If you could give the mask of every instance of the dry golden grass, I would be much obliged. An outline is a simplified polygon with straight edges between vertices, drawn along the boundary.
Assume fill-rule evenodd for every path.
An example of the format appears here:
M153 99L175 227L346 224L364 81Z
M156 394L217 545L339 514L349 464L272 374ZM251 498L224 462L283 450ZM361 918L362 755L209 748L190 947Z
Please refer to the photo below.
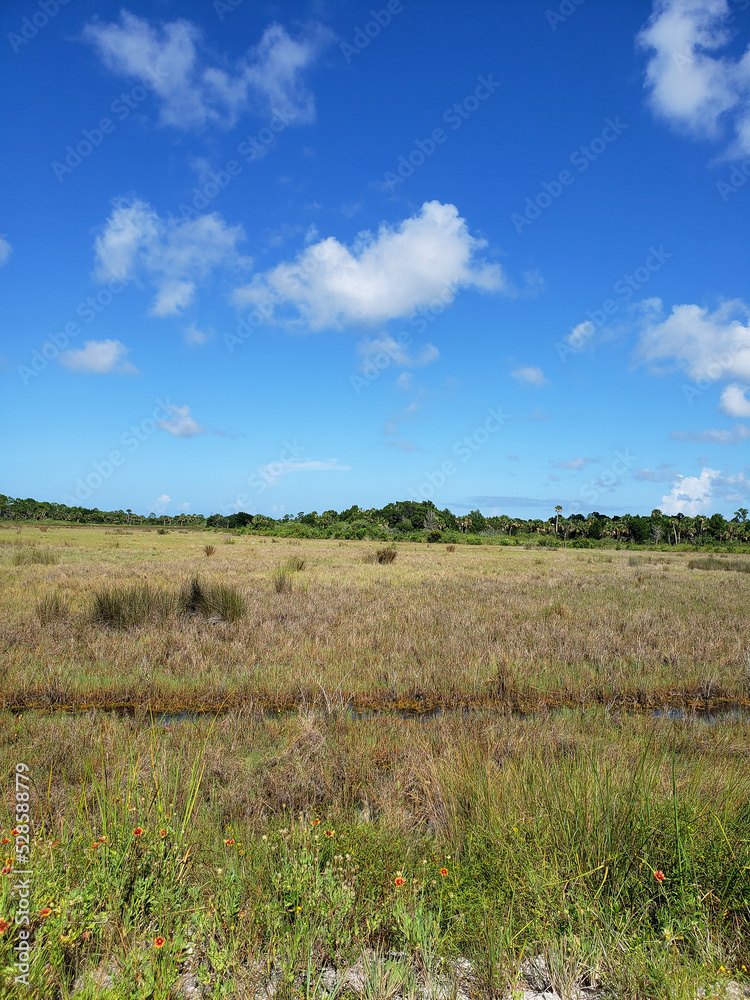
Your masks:
M374 543L330 540L302 542L240 536L205 559L206 533L158 535L155 530L115 531L90 527L49 529L43 547L60 560L55 564L13 563L17 552L41 540L33 527L0 531L0 608L1 704L151 704L158 707L214 706L248 703L270 707L339 703L361 707L407 706L504 705L525 709L562 703L592 703L641 706L746 700L750 684L746 630L750 574L689 570L688 555L590 550L528 550L495 546L459 546L449 554L443 545L398 544L398 558L388 565L364 560L377 549ZM138 584L175 591L198 572L204 582L236 588L244 597L245 613L236 623L179 618L122 632L91 624L90 611L96 590ZM303 561L305 572L295 573L293 589L277 592L273 574L291 560ZM54 615L34 610L52 606Z

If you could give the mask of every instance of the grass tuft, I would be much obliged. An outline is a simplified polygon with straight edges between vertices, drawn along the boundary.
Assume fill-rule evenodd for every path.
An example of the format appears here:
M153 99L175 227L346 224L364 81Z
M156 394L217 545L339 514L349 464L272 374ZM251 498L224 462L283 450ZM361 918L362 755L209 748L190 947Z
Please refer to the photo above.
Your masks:
M219 619L230 622L238 621L245 613L244 597L234 588L224 584L205 583L195 576L183 586L178 601L181 613L185 615L199 615L211 619Z
M216 552L216 547L210 544L206 544L204 548L205 555L209 557Z
M718 570L742 572L750 573L750 559L740 558L730 559L713 556L709 556L702 559L688 560L688 569L709 570Z
M69 614L69 607L67 601L56 593L44 597L38 600L36 604L36 613L39 620L42 625L47 625L54 621L61 620L67 618Z
M397 551L394 547L383 547L376 550L376 559L379 564L390 564L396 559Z
M171 595L148 584L138 584L129 586L115 585L101 589L94 594L91 618L94 623L108 626L120 630L128 630L149 623L165 622L175 611L174 600Z
M29 547L17 552L13 555L12 561L14 566L23 566L35 564L51 565L59 563L59 556L55 553L48 549L40 549L33 547Z

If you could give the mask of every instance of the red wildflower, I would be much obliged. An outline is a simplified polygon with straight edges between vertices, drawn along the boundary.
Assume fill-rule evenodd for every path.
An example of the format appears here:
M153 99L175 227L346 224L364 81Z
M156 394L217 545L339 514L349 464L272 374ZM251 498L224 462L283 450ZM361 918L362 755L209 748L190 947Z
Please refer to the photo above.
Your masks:
M159 831L160 837L165 838L167 835L167 831L166 829L162 829Z
M157 936L154 940L153 944L155 948L161 948L166 943L166 939L162 936Z
M664 881L666 877L662 871L654 871L653 874L656 880L660 883Z
M311 825L316 826L320 824L321 820L318 818L311 820Z
M444 867L440 869L440 875L444 877L448 875L448 869Z
M400 877L396 877L394 880L394 885L398 887L404 886L405 882L404 878Z
M11 842L10 838L6 838L3 838L1 842L3 844L7 844Z
M19 836L19 830L16 828L14 828L11 832L12 836L15 837Z
M143 828L138 827L133 830L133 836L136 837L141 837L144 832Z
M10 873L11 871L11 867L6 865L1 871L0 869L0 875L5 875Z
M52 912L53 911L49 908L45 908L40 911L40 916L44 917L48 917Z
M324 833L326 837L333 837L334 835L334 831L332 830L325 830Z
M9 922L3 919L0 919L0 934L3 934L11 925Z

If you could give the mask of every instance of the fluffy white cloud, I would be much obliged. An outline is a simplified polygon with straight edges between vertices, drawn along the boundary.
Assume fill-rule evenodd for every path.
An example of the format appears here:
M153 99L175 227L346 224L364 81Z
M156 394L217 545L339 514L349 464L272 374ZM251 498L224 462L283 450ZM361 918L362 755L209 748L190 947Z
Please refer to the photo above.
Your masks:
M154 512L159 514L164 513L172 502L172 498L168 494L163 494L158 497L154 503L153 510Z
M161 218L149 203L136 199L116 201L102 232L95 241L95 275L101 282L124 281L143 275L157 290L151 306L151 314L162 317L177 314L193 301L198 281L205 279L220 266L233 269L250 267L252 261L238 253L236 244L246 238L241 226L230 226L216 213L202 215L193 219Z
M441 309L454 298L459 289L472 287L488 291L505 290L506 279L500 266L477 260L477 254L487 243L471 235L455 206L432 201L424 204L418 214L393 227L382 224L376 236L368 232L361 232L350 249L331 237L307 247L294 261L282 264L255 278L251 284L236 290L234 298L238 306L261 305L270 316L274 304L290 305L312 329L337 328L349 323L374 323L412 315L422 306L439 303Z
M0 266L3 266L8 260L12 252L12 247L4 235L0 235Z
M743 302L736 300L724 303L712 313L696 304L676 305L665 319L661 302L655 299L653 309L644 316L638 348L638 358L645 363L665 362L666 367L651 367L654 374L662 374L669 371L682 370L698 382L734 378L750 383L750 310Z
M108 69L121 76L138 80L153 90L160 103L160 122L182 129L199 128L208 124L233 125L241 113L249 107L264 115L280 117L284 124L311 122L314 118L314 101L305 83L305 73L333 36L329 30L318 24L311 25L301 39L292 39L281 25L273 24L266 28L259 44L230 70L205 64L198 53L201 39L200 31L191 21L180 19L154 27L146 20L123 9L118 23L89 22L84 29L84 39L91 43Z
M680 476L675 483L670 493L662 497L659 507L665 514L672 515L680 513L690 516L708 512L712 498L713 482L721 475L720 471L705 467L699 477L688 477Z
M733 384L725 388L721 396L720 403L720 410L729 416L739 418L750 418L750 403L745 394L748 388Z
M570 333L562 340L574 351L582 351L593 336L597 329L592 321L584 321L574 327Z
M204 429L191 417L189 405L184 406L170 405L169 409L172 415L171 419L158 422L158 426L174 436L184 438L190 438L204 433Z
M364 341L359 344L359 351L362 357L362 366L366 368L377 359L381 359L384 354L395 365L406 368L422 367L440 358L438 348L431 344L426 344L416 352L410 354L409 349L388 334L373 339Z
M680 129L700 137L715 137L719 132L722 118L733 125L735 136L730 154L745 155L750 149L750 46L738 60L719 53L733 38L727 22L732 12L726 0L655 0L652 17L639 36L639 44L652 53L646 69L646 79L652 106L655 112Z
M532 385L539 387L547 384L547 380L540 368L533 366L522 366L517 368L511 373L513 378L519 381L526 382Z
M750 428L743 424L739 424L731 429L713 429L697 432L675 430L670 433L670 439L685 442L695 442L721 444L735 444L740 443L750 438Z
M85 341L83 348L63 351L60 355L59 360L62 365L70 370L84 373L103 374L111 373L124 374L137 374L137 368L124 358L130 350L119 340Z

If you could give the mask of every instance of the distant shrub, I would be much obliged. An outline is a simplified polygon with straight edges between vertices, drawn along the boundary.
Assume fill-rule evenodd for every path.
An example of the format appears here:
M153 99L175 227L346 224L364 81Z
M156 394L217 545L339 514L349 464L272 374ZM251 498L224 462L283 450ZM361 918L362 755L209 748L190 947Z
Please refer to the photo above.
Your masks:
M59 563L59 558L57 554L48 549L38 549L33 547L29 547L15 553L12 560L14 566L22 566L34 564L50 565Z
M204 551L206 556L210 556L214 554L217 548L213 545L208 544L204 546Z
M298 572L304 569L306 564L306 559L298 555L294 555L288 559L284 565L284 568L289 572Z
M439 530L430 530L427 534L427 543L435 543L441 541L442 537L442 532Z
M588 549L593 547L591 541L587 538L577 538L571 543L571 547L580 548L584 548Z
M161 527L157 530L157 534L164 535L168 534L169 530L165 527Z
M482 539L475 535L471 535L466 537L466 543L472 545L482 545Z
M65 619L69 613L69 608L67 602L58 593L44 596L36 602L36 613L39 620L43 626L57 620Z
M385 547L376 550L375 556L378 563L381 564L390 564L396 559L397 553L397 549L390 547Z
M446 550L449 552L453 552L457 549L455 544L451 544L447 545Z
M225 537L223 540L223 544L228 545L232 545L236 544L235 540L231 537Z

